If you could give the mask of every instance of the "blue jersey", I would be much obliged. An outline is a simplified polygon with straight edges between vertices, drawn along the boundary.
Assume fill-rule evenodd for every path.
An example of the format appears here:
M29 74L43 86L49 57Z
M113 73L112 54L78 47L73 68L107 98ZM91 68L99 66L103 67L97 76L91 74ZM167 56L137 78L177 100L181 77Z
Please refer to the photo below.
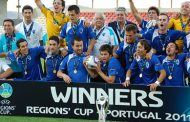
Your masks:
M88 45L89 39L95 39L95 33L93 31L92 27L85 27L84 24L84 20L80 20L77 25L73 25L71 22L67 22L63 27L60 34L60 37L65 38L68 46L68 52L69 54L73 53L73 51L71 43L74 39L74 36L77 36L81 38L83 42L83 52L86 52L88 48Z
M159 71L164 69L157 56L156 55L152 55L151 59L149 60L143 59L139 57L139 58L133 60L132 65L131 63L130 69L132 70L132 74L136 68L139 68L141 72L142 77L141 80L142 80L141 84L147 85L153 83L157 80L158 74L157 76L158 72Z
M136 51L138 41L134 42L136 43L130 44L129 44L124 41L122 41L119 46L117 50L116 49L116 53L119 57L120 56L124 55L125 57L125 64L126 62L125 70L127 71L129 68L133 60L133 56Z
M89 76L87 71L83 64L83 61L85 57L85 55L82 55L78 56L74 54L70 54L64 58L60 65L59 70L63 71L67 71L68 76L70 77L72 82L88 83L89 81Z
M120 57L122 57L119 59L124 59L122 58L124 55L125 59L125 64L124 62L125 67L125 71L126 73L129 68L133 60L133 56L136 51L136 49L138 41L134 42L136 43L130 44L129 44L124 41L122 41L119 46L120 47L116 50L116 54ZM140 70L137 68L134 72L131 77L131 83L136 84L138 84L138 80L139 82L140 80L139 76Z
M60 55L48 55L46 58L46 65L47 71L46 80L49 81L60 81L61 79L57 77L57 72L59 69L59 65L60 67L61 62L63 59L64 58Z
M141 29L140 33L142 34L149 30L150 29L155 29L155 27L150 27L148 28L150 20L148 23L146 20L142 19L142 21L140 25L139 26Z
M181 31L173 30L168 29L167 33L165 34L159 34L158 29L151 29L146 32L142 34L142 37L148 40L150 40L150 43L153 49L154 48L156 51L156 55L166 55L165 51L167 44L171 42L175 42L177 40L183 39L186 35L186 33Z
M164 80L163 85L168 86L184 86L185 84L184 71L185 73L184 61L186 60L187 54L184 53L184 54L177 55L175 59L171 60L168 59L167 56L160 56L159 58L161 61L166 72L166 74L167 74L165 79Z
M18 57L17 61L19 65L22 69L23 76L23 80L42 80L43 78L42 68L41 66L40 57L46 58L46 54L44 50L44 47L41 46L41 47L30 48L29 51L28 55L27 56L19 57Z
M190 34L186 35L186 37L184 39L184 47L183 52L185 53L189 52L190 48Z
M109 61L108 64L102 64L102 68L101 66L102 71L108 75L109 76L115 76L115 83L120 83L120 84L124 82L125 80L125 75L126 75L123 68L120 63L116 58L112 57Z

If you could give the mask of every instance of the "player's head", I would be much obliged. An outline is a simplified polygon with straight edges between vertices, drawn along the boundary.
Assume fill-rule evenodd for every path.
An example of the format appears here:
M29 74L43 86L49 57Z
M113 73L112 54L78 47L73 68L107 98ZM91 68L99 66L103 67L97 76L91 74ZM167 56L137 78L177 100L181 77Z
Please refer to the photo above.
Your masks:
M169 20L169 16L167 14L163 13L162 13L159 15L158 28L164 30L168 29Z
M50 52L52 52L54 54L58 52L59 51L60 43L59 38L56 36L51 36L49 39Z
M116 10L116 18L118 22L125 22L127 14L127 12L126 8L122 7L118 7Z
M29 48L28 50L28 44L26 40L27 39L20 38L22 39L19 39L16 43L17 46L22 56L23 55L27 55L29 51L28 52Z
M68 13L70 20L72 23L76 23L78 20L80 16L80 8L76 5L72 5L68 7Z
M180 11L182 15L187 16L189 16L190 12L190 1L184 1L186 2L182 2Z
M149 51L150 53L151 48L150 44L146 41L148 40L143 39L139 41L137 45L137 51L138 55L142 56L143 58Z
M65 1L63 0L54 0L53 3L53 5L55 13L62 13L64 11L65 5Z
M112 48L109 44L105 44L101 46L99 50L100 54L100 60L104 62L105 63L109 61L112 56Z
M134 43L136 36L137 31L137 27L133 24L129 24L126 26L125 33L125 41L128 43Z
M151 6L150 8L149 6L148 12L148 16L150 20L157 20L160 13L159 9L157 7L153 6Z
M79 55L83 53L83 43L82 39L76 36L75 36L73 41L71 42L73 50L75 54Z
M171 42L167 44L166 50L166 54L169 56L173 56L178 54L179 49L176 43L175 42Z
M4 30L6 34L12 34L14 31L14 21L11 19L5 19L3 22L3 24Z
M32 21L33 9L30 5L25 5L22 9L22 14L24 18L25 21Z
M105 21L105 17L104 13L100 12L97 12L95 15L94 19L96 28L100 28L104 26Z

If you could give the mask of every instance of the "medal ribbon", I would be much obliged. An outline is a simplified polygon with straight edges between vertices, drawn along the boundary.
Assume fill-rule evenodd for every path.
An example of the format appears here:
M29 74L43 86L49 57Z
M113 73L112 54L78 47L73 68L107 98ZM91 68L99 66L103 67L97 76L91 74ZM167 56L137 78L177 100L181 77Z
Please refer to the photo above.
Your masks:
M28 30L28 32L24 23L23 24L25 35L27 37L29 37L31 34L33 27L34 22L33 21L29 28Z
M56 25L61 26L61 23L57 22L59 21L55 19L54 14L52 11L52 15L54 24L58 24ZM63 14L61 22L64 20L65 16L65 14Z
M185 29L187 25L187 23L183 23L182 16L180 18L181 28L182 26L182 31L185 31ZM187 19L187 21L188 21L188 20Z
M53 72L54 70L57 71L56 68L58 60L58 56L56 57L57 56L52 56L52 60ZM55 61L55 65L54 62L54 57L56 59Z
M97 40L103 31L105 27L103 27L96 36L95 39L96 40Z
M168 31L167 33L163 35L159 34L159 40L161 44L163 49L165 49L165 46L168 42L170 40L168 36Z

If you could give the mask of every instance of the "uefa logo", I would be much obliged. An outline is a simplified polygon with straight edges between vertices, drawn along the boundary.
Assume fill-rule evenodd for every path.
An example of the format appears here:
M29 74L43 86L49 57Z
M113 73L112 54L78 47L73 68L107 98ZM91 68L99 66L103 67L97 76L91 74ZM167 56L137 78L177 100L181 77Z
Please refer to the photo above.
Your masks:
M7 83L3 83L0 87L0 95L4 98L8 98L12 95L13 91L12 86L11 85Z

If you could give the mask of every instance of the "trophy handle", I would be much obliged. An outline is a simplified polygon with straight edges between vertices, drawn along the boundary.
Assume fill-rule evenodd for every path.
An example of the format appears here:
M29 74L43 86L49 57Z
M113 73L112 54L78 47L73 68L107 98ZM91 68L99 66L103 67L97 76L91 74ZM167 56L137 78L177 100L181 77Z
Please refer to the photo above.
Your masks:
M97 111L99 115L99 122L105 122L106 121L107 111L109 106L109 102L107 97L102 96L101 98L100 96L100 98L96 100L96 105Z

